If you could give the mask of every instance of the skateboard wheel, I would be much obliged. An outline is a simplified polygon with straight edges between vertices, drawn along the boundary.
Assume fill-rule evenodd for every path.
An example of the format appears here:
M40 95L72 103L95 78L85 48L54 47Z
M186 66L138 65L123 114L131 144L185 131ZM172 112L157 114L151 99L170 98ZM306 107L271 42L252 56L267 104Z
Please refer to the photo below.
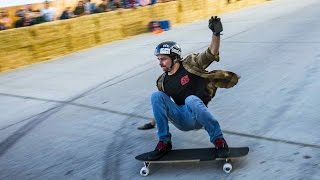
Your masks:
M143 176L148 176L149 174L149 168L145 167L142 167L140 171L140 175Z
M232 165L230 163L226 163L223 165L223 169L225 173L230 173L232 169Z

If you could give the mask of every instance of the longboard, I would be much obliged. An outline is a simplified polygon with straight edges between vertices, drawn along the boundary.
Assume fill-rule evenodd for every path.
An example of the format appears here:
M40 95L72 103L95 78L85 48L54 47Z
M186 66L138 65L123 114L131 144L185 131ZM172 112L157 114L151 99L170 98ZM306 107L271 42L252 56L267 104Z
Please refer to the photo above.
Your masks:
M145 162L144 163L144 167L141 168L140 173L143 176L147 176L150 172L149 168L150 164L157 163L171 163L194 162L204 161L221 160L225 160L225 164L223 165L223 169L226 173L230 173L232 169L231 160L232 159L234 159L242 157L247 155L249 151L249 147L229 147L230 151L230 154L226 157L220 158L222 157L217 157L217 150L214 148L209 148L187 149L178 149L172 150L167 154L161 158L156 160L148 160L148 157L151 152L147 152L139 155L135 157L137 160Z

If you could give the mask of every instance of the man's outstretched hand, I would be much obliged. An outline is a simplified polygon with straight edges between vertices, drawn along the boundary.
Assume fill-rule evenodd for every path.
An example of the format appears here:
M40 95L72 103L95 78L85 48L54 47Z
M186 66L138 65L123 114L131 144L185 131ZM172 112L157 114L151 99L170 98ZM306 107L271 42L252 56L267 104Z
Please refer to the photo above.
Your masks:
M222 31L223 31L223 27L221 21L221 19L216 16L214 17L212 16L209 20L209 24L208 26L212 31L214 35L219 36Z

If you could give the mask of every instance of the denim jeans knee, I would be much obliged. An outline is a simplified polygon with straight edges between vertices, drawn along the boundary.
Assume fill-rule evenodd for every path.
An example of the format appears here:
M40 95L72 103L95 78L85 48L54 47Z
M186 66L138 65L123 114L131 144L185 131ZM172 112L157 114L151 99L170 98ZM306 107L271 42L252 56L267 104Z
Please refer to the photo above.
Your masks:
M202 102L202 100L198 97L194 95L192 95L188 96L185 100L185 104L187 105L191 105L195 103L193 102L200 102L198 101Z
M157 92L152 93L151 98L151 102L157 102L163 100L163 98L169 98L165 93L161 91L157 91Z

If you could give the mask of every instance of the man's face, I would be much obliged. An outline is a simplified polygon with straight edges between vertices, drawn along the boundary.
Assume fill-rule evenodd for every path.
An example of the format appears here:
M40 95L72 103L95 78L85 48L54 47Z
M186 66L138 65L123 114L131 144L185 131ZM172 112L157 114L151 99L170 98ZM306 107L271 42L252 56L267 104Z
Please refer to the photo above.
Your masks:
M28 11L32 11L32 5L31 4L27 4L25 7L26 10Z
M83 1L79 1L78 4L79 7L83 7L84 5L83 6Z
M67 7L66 11L68 12L66 13L72 13L71 7Z
M50 2L45 2L45 8L49 8L50 6Z
M158 55L157 58L159 62L159 64L163 71L165 72L169 71L170 68L172 64L172 62L171 58L167 55Z

